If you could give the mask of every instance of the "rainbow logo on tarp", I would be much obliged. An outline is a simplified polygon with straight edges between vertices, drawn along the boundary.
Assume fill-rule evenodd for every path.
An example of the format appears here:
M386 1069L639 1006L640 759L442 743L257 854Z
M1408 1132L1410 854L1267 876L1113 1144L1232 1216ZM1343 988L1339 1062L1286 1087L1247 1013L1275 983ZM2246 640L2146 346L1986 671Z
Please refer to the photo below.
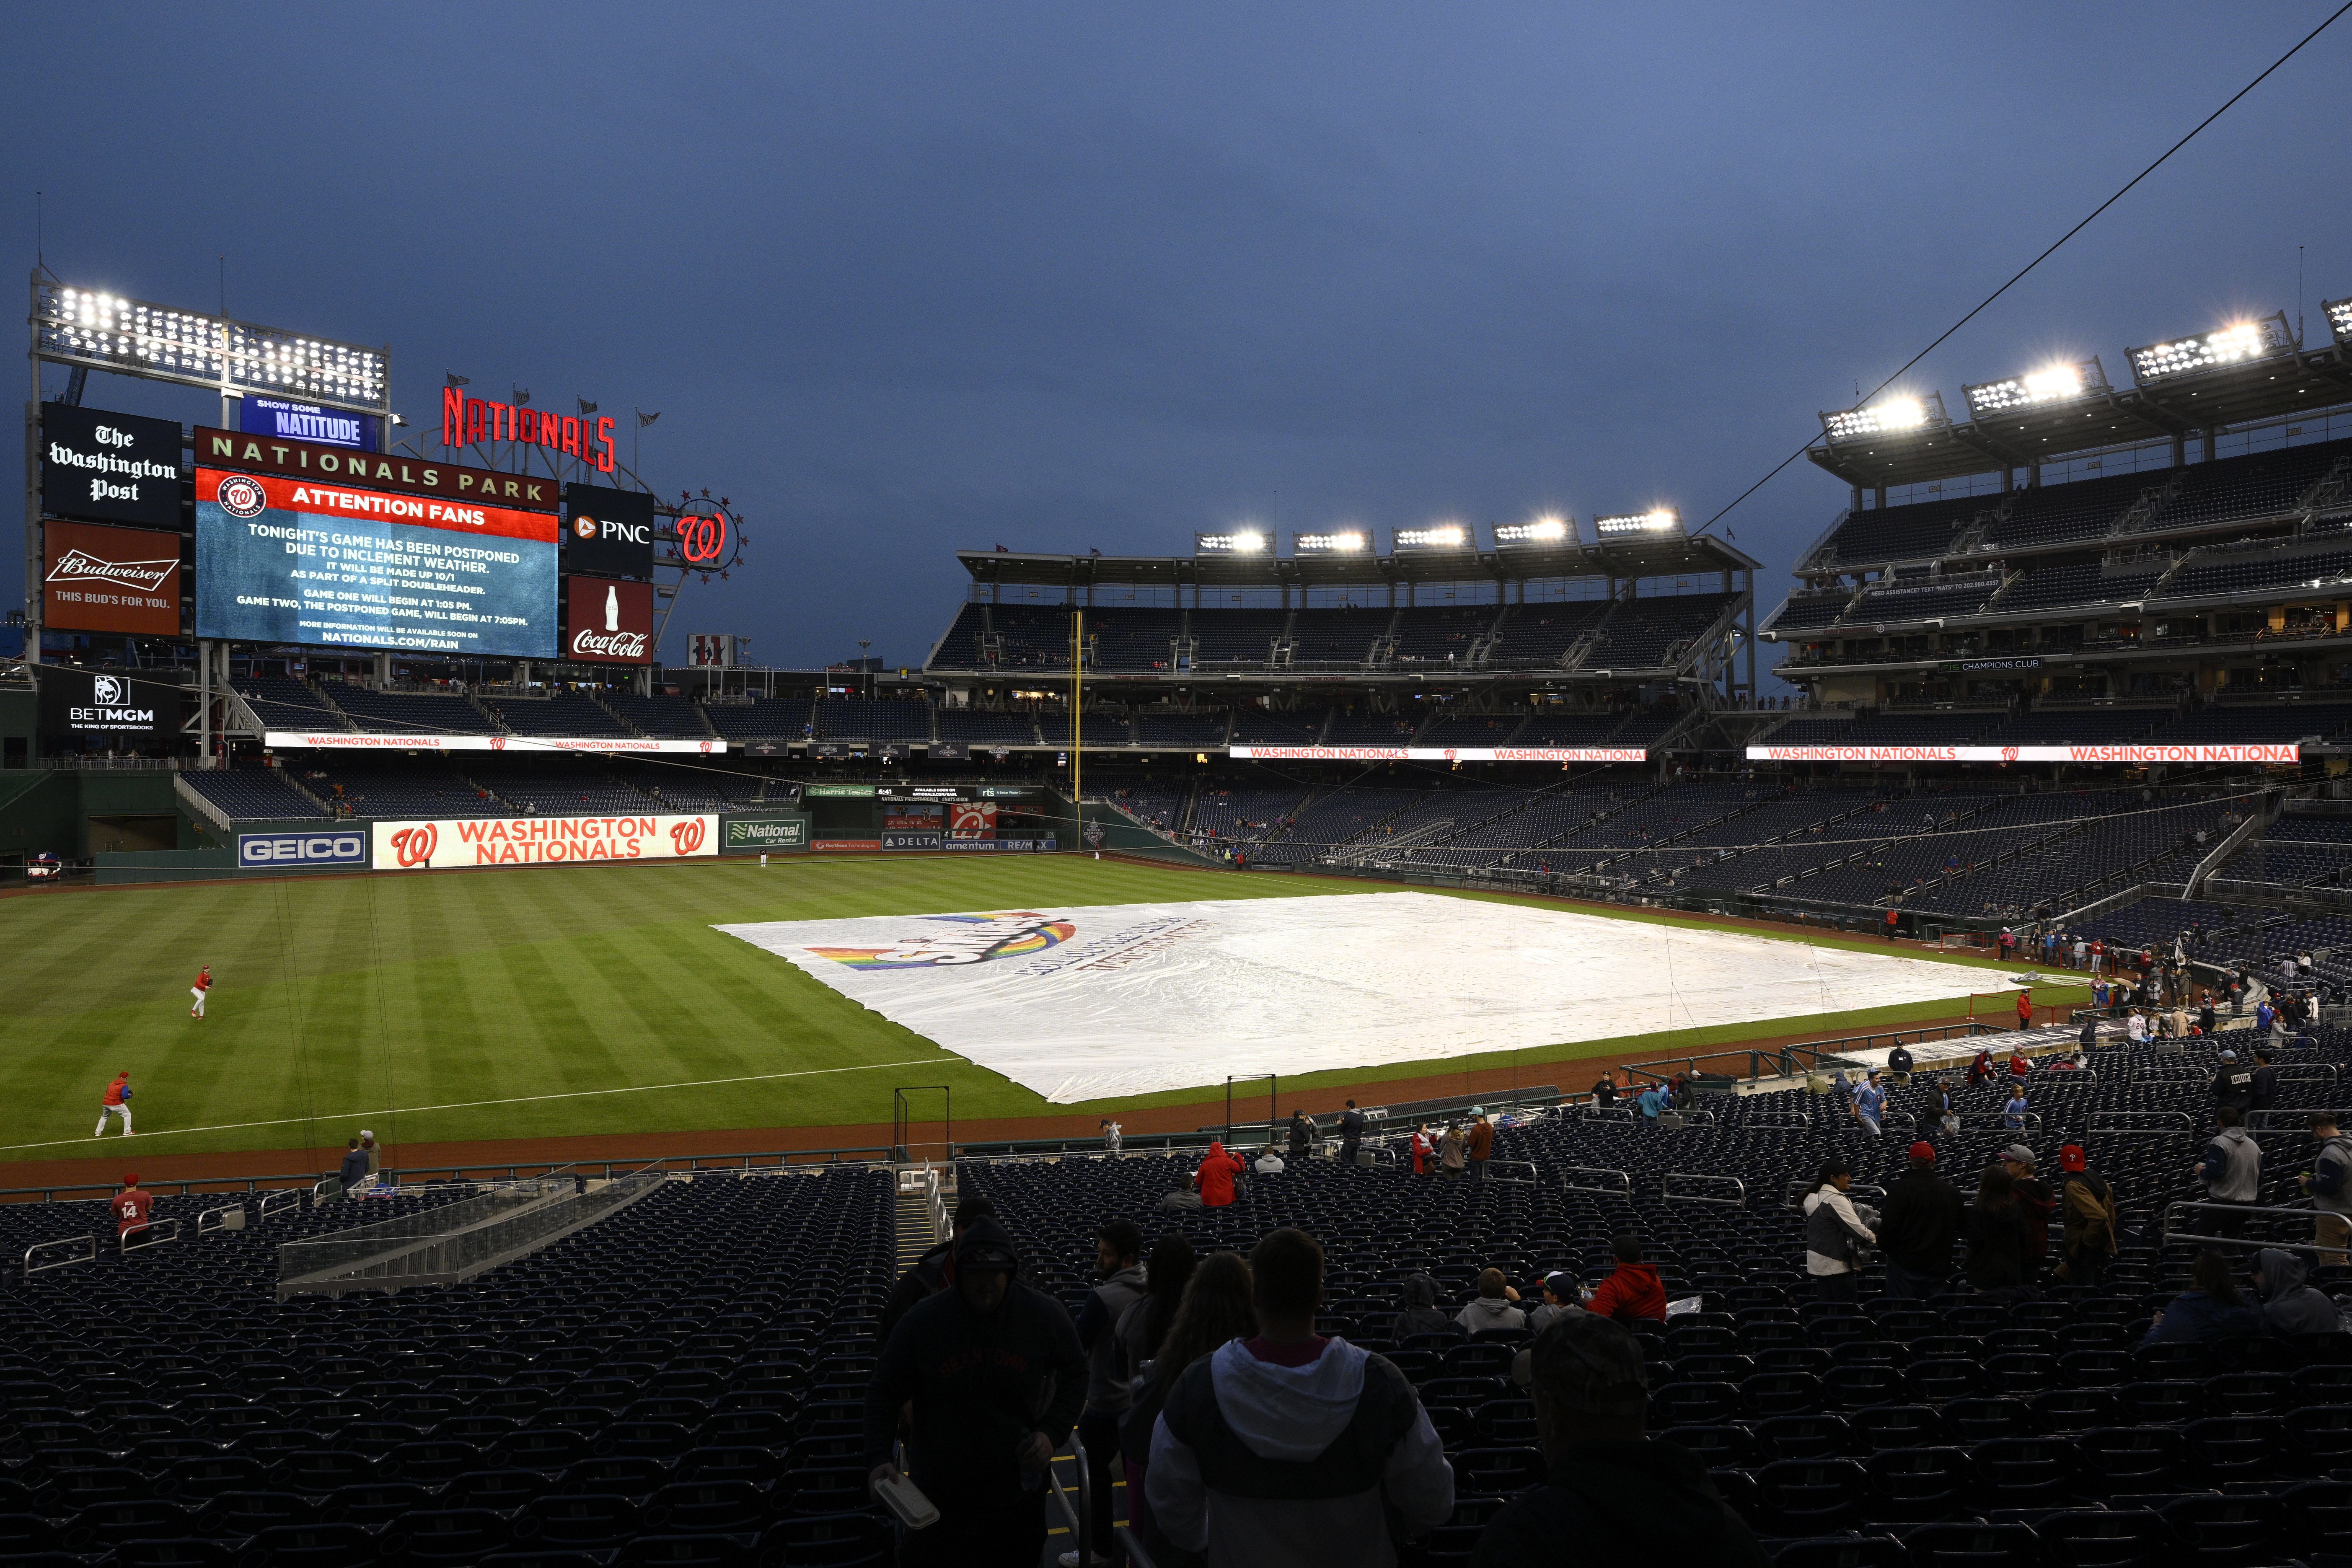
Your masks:
M1009 911L981 915L945 915L922 918L948 927L908 936L885 948L811 947L807 952L856 969L866 970L951 967L1030 954L1056 945L1075 935L1075 923L1034 911Z

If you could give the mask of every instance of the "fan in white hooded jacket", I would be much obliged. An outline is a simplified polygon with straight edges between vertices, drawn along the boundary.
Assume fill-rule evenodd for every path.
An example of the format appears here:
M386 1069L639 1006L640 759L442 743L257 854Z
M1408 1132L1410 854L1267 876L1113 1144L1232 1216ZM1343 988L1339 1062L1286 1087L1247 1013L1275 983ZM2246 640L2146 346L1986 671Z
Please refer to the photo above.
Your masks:
M1803 1210L1806 1216L1807 1271L1811 1276L1834 1276L1853 1270L1849 1257L1853 1240L1874 1245L1876 1237L1844 1192L1826 1182L1804 1198Z
M1153 1517L1172 1542L1204 1553L1213 1568L1314 1568L1337 1563L1351 1568L1391 1568L1397 1561L1387 1522L1391 1509L1409 1535L1443 1524L1454 1510L1454 1479L1441 1442L1409 1381L1386 1359L1332 1337L1314 1361L1294 1367L1261 1359L1238 1339L1192 1364L1180 1378L1154 1429L1145 1483Z

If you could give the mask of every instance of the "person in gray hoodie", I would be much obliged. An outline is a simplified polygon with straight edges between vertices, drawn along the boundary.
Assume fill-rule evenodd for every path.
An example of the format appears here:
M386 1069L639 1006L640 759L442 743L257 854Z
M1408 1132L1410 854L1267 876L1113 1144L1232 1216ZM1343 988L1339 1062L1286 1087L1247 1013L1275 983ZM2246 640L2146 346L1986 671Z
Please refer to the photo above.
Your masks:
M2263 1248L2256 1253L2251 1278L2252 1291L2270 1331L2280 1335L2345 1332L2347 1328L2335 1300L2306 1283L2308 1270L2301 1257L2281 1248Z
M1391 1324L1390 1339L1399 1346L1412 1334L1457 1332L1459 1327L1436 1306L1439 1289L1435 1278L1424 1272L1409 1276L1403 1284L1402 1305Z
M2201 1157L2194 1172L2206 1189L2209 1206L2197 1216L2201 1223L2211 1226L2210 1234L2234 1238L2243 1235L2247 1215L2234 1211L2254 1207L2260 1192L2261 1148L2242 1126L2243 1116L2233 1107L2224 1106L2216 1113L2221 1129Z
M1391 1568L1398 1562L1393 1534L1416 1537L1447 1520L1454 1505L1454 1478L1440 1440L1410 1381L1387 1359L1312 1329L1322 1289L1323 1251L1310 1237L1287 1227L1270 1232L1251 1253L1250 1269L1259 1334L1230 1342L1181 1373L1156 1424L1145 1480L1149 1507L1160 1530L1178 1546L1203 1552L1210 1568Z
M1526 1323L1526 1313L1516 1304L1518 1298L1499 1268L1488 1268L1478 1278L1478 1296L1462 1309L1454 1320L1466 1331L1474 1335L1488 1329L1521 1329Z
M1110 1563L1114 1557L1100 1548L1113 1542L1113 1480L1118 1472L1119 1417L1130 1403L1130 1385L1123 1373L1117 1329L1122 1316L1146 1295L1146 1276L1140 1265L1141 1238L1139 1228L1129 1221L1113 1221L1097 1228L1097 1284L1080 1309L1076 1324L1080 1344L1087 1352L1087 1391L1077 1430L1091 1470L1094 1563ZM1061 1554L1062 1568L1081 1568L1076 1549Z

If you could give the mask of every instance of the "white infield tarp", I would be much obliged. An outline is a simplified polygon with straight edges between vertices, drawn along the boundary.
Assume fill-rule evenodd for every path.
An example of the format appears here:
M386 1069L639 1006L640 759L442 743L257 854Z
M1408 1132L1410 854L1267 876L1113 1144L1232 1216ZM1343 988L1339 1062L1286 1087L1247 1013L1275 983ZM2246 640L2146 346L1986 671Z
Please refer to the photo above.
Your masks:
M1652 1035L1659 1055L1676 1047L1670 1031L2013 990L1999 974L1898 955L1417 893L1385 893L986 911L728 925L716 928L782 957L834 990L948 1049L1063 1103L1214 1084L1230 1075L1295 1074L1626 1036Z

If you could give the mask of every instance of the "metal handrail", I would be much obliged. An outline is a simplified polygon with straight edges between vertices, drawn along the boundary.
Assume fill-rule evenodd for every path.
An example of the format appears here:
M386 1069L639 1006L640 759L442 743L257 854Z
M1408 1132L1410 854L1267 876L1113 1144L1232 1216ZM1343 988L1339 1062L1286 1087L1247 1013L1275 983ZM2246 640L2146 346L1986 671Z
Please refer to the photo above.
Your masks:
M1055 1501L1068 1522L1077 1543L1078 1562L1083 1565L1091 1564L1091 1480L1085 1447L1074 1432L1069 1440L1069 1449L1076 1462L1077 1476L1077 1501L1074 1511L1067 1491L1048 1460L1047 1476Z
M2333 1064L2319 1062L2291 1062L2275 1065L2273 1069L2276 1077L2282 1080L2326 1079L2331 1081L2336 1080L2341 1076L2338 1068Z
M118 1249L121 1256L173 1243L180 1239L180 1221L174 1217L165 1217L118 1233ZM144 1237L133 1245L133 1237Z
M243 1229L245 1223L245 1205L241 1202L204 1211L197 1215L195 1235L202 1236L227 1229ZM233 1214L239 1216L234 1226L223 1216Z
M2352 1110L2321 1106L2305 1107L2275 1107L2252 1111L2248 1114L2247 1124L2251 1130L2272 1131L2305 1128L2313 1117L2325 1114L2339 1117L2339 1126L2352 1121ZM2281 1118L2293 1119L2285 1121L2275 1120Z
M1637 1115L1632 1106L1621 1104L1604 1106L1593 1103L1586 1103L1578 1107L1577 1117L1578 1121L1613 1121L1631 1125Z
M1624 1171L1609 1168L1569 1166L1562 1168L1562 1185L1564 1191L1622 1194L1630 1196L1633 1191L1630 1174ZM1617 1184L1582 1184L1572 1179L1579 1176L1597 1176L1614 1177Z
M299 1189L282 1189L263 1195L257 1207L257 1220L265 1221L274 1213L281 1212L290 1207L299 1211L302 1194Z
M1538 1167L1532 1162L1490 1159L1483 1163L1487 1168L1487 1179L1517 1184L1535 1184L1538 1179ZM1506 1167L1524 1171L1528 1173L1523 1177L1495 1174L1496 1170Z
M1139 1540L1129 1526L1119 1526L1117 1531L1118 1543L1127 1557L1129 1568L1157 1568L1156 1564L1144 1549Z
M2179 1131L2194 1131L2196 1122L2187 1111L2166 1110L2109 1110L2087 1111L2084 1132L2136 1133L2170 1133ZM2113 1120L2118 1118L2164 1118L2171 1124L2161 1127L2099 1125L2103 1119Z
M2316 1239L2284 1243L2275 1239L2211 1236L2193 1233L2176 1233L2172 1228L2175 1215L2183 1210L2217 1210L2243 1216L2292 1216L2308 1221L2327 1211L2308 1207L2256 1206L2194 1200L2177 1200L2165 1208L2163 1242L2168 1245L2177 1241L2224 1246L2278 1247L2287 1250L2318 1248Z
M1747 1190L1745 1183L1737 1178L1701 1173L1666 1172L1661 1176L1661 1201L1688 1201L1746 1208L1747 1205ZM1676 1181L1726 1184L1737 1190L1737 1197L1710 1196L1696 1193L1677 1193L1670 1189Z
M35 1273L79 1262L93 1262L97 1255L97 1241L93 1234L35 1244L27 1247L24 1256L25 1277L28 1279ZM49 1248L79 1246L83 1250L79 1256L61 1257L53 1262L34 1263L34 1256Z

